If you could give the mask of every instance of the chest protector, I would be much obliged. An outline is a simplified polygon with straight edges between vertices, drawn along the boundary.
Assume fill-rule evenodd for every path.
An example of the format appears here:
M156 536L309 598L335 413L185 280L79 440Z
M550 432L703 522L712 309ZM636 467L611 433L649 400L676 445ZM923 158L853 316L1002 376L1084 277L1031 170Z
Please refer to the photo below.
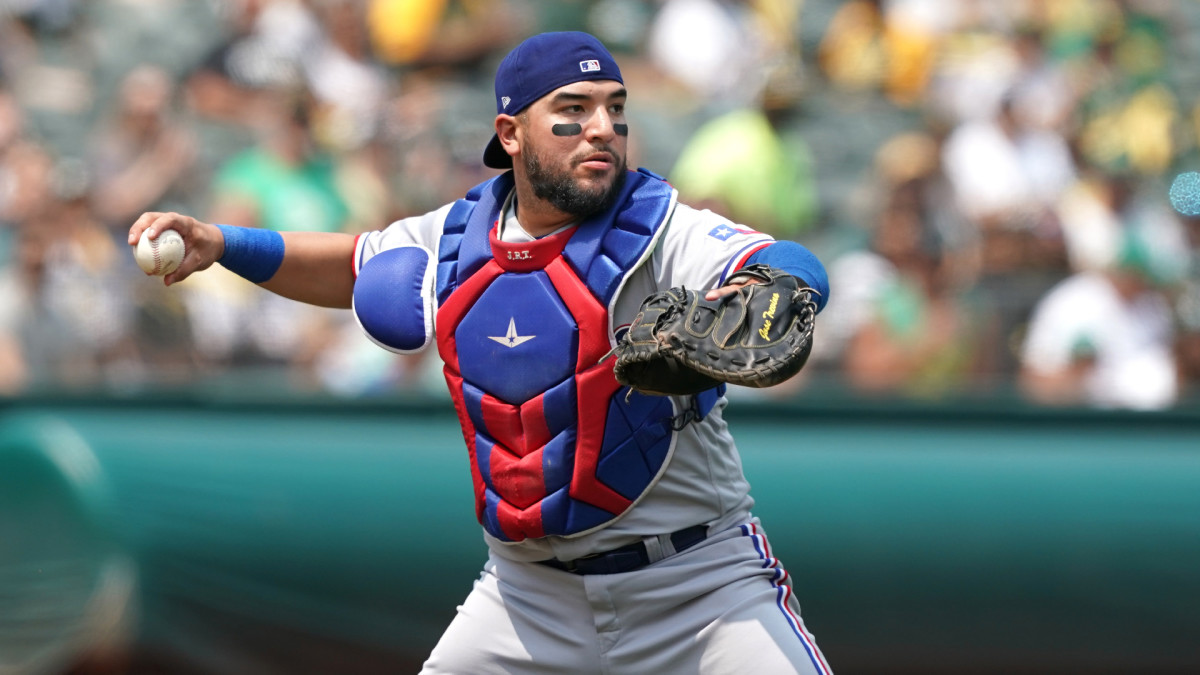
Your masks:
M496 239L500 210L513 185L510 172L477 186L450 209L439 246L437 338L445 375L470 456L478 519L490 534L506 542L553 535L579 535L620 517L659 478L673 449L673 406L669 398L630 394L612 376L613 359L601 360L611 348L609 311L625 279L648 257L673 204L672 188L657 176L630 172L616 206L570 230L531 242L512 244Z

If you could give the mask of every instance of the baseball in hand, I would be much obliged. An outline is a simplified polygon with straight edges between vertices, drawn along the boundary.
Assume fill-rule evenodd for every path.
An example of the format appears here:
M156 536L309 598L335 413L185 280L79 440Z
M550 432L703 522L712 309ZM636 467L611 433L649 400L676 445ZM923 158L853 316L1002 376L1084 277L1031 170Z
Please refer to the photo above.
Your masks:
M148 274L162 276L170 273L177 269L183 260L185 252L185 247L183 238L176 230L168 229L161 232L153 241L144 232L139 240L134 252L135 259L140 268Z

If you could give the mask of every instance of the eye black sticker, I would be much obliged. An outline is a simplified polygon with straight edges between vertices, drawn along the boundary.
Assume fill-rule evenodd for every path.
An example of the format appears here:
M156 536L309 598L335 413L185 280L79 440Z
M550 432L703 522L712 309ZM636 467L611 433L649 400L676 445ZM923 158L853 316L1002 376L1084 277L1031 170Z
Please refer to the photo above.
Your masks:
M552 133L557 136L572 136L582 134L582 125L578 123L572 124L556 124L552 126Z
M557 136L572 136L582 134L582 126L577 122L572 124L558 124L552 125L552 133ZM629 132L628 124L613 124L613 129L616 134L620 136L627 136Z

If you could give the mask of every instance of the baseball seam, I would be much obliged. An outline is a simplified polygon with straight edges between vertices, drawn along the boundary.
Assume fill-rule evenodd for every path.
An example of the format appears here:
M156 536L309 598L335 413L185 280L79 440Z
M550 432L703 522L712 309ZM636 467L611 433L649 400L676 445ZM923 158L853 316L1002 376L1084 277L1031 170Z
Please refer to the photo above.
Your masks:
M158 241L152 239L151 244L151 250L154 262L153 274L158 275L162 269L162 262L160 257Z

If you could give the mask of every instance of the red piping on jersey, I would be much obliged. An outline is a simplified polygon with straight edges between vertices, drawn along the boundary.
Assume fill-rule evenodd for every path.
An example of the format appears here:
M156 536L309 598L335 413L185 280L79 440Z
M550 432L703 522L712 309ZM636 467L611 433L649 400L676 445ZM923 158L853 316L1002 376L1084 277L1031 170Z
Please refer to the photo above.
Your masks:
M354 247L350 259L351 270L355 279L357 279L361 265L359 261L361 257L359 254L359 245L360 241L365 235L365 233L360 233L354 237Z
M771 245L773 242L768 241L752 248L739 257L735 265L730 271L729 276L731 276L744 267L748 259L759 251L764 249Z

